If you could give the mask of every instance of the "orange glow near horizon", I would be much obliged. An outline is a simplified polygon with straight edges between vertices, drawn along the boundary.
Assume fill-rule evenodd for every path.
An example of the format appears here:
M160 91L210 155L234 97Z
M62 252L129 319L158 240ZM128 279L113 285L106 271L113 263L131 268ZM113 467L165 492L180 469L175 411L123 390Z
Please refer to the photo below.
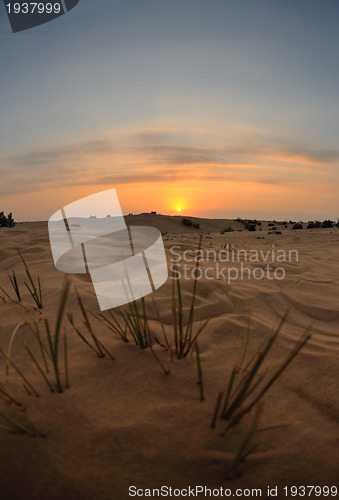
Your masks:
M29 193L21 193L16 195L4 196L2 200L2 209L12 212L16 221L47 220L58 209L74 201L98 192L115 187L124 216L129 213L135 214L154 211L166 215L178 215L184 212L187 216L229 218L237 217L241 213L250 218L256 217L258 213L267 213L267 219L273 212L280 212L288 217L289 213L286 209L287 200L294 198L294 210L301 214L314 209L314 206L321 206L322 210L330 214L334 200L327 195L327 204L323 203L326 187L318 185L318 192L312 197L312 205L309 200L309 187L307 183L302 186L265 184L249 182L225 181L215 181L205 182L196 180L189 182L156 182L130 183L113 185L94 185L72 186L65 188L57 187ZM30 209L29 214L26 207Z
M46 166L41 166L41 155L39 150L28 155L29 166L36 157L39 168L33 169L30 183L24 182L24 177L18 173L25 160L25 155L17 157L18 168L12 168L12 163L4 164L5 180L11 194L1 194L1 210L12 212L16 220L47 220L55 211L72 202L107 189L116 188L123 214L155 211L162 214L178 216L183 214L194 217L235 217L239 216L251 218L278 213L285 214L284 218L297 218L304 214L317 214L332 218L337 210L337 192L335 167L331 157L325 165L326 170L319 166L318 158L307 150L300 153L267 142L266 146L261 144L262 132L241 127L234 130L224 130L223 134L214 136L209 130L197 130L195 124L187 123L179 132L171 125L166 128L155 126L145 130L145 135L140 134L139 127L108 131L99 140L81 139L45 150ZM225 141L230 143L229 152L223 150ZM246 140L254 146L246 150ZM212 164L209 156L216 159Z

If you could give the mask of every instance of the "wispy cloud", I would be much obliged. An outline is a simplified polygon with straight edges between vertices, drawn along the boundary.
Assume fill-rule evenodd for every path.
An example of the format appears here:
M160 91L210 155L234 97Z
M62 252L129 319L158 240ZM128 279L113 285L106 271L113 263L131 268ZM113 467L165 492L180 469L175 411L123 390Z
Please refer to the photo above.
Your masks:
M188 181L217 181L229 180L241 182L254 182L262 184L285 184L301 182L306 177L309 182L315 181L321 176L322 182L332 182L339 162L339 151L314 149L291 144L274 143L271 137L266 144L252 136L249 140L239 141L229 140L221 135L213 141L205 134L186 134L169 131L146 130L123 136L113 134L108 137L62 145L57 148L46 148L7 158L1 160L0 166L2 181L1 194L19 193L39 190L51 187L86 185L103 185L137 183Z

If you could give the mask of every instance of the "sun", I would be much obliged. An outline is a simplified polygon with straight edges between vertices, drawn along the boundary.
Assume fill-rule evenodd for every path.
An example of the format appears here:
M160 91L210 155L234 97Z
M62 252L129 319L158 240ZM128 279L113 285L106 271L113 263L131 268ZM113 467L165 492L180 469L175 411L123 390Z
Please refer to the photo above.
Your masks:
M183 211L182 210L182 208L178 207L177 210L179 212Z

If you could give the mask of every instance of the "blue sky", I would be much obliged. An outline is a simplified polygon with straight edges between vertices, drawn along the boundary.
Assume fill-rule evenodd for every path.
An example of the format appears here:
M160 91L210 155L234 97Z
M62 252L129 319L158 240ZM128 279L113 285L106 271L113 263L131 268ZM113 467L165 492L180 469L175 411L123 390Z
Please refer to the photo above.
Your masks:
M232 217L239 213L250 216L334 217L338 215L336 196L339 185L339 36L338 23L339 5L337 1L241 0L172 0L144 1L80 0L77 7L55 21L24 32L12 34L3 4L0 5L0 114L0 185L1 209L14 211L20 220L45 219L62 204L103 188L121 186L123 207L128 211L146 211L152 187L157 193L179 192L188 212L198 215ZM215 182L224 183L225 192L234 194L233 205L224 204ZM126 189L135 183L140 197L129 196ZM215 199L212 204L198 204L202 191L206 199ZM169 202L158 211L172 213ZM191 191L186 203L184 191L188 184ZM271 198L272 188L278 196Z

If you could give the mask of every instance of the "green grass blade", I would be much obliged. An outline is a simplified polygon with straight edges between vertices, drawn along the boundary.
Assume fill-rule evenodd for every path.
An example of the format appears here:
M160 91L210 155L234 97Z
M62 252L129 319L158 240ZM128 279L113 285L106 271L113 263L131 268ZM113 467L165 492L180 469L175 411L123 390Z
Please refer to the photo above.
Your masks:
M0 346L0 351L5 357L9 362L14 369L18 374L24 381L25 383L32 391L36 396L37 397L39 397L39 394L29 382L23 373L16 365L8 356Z
M26 324L26 321L22 321L24 322L19 323L14 329L10 338L8 349L7 351L9 359L11 356L13 344L15 338L17 333L22 326ZM6 374L8 377L9 368L9 364L10 364L8 360L6 360Z
M263 362L273 345L277 337L280 332L282 327L286 320L287 315L284 315L279 322L278 326L274 332L269 338L263 350L259 353L255 362L252 368L249 372L247 376L245 376L241 385L224 417L224 418L228 419L242 403L259 369Z
M215 408L212 418L211 424L210 426L211 428L215 428L222 400L223 396L223 393L221 392L220 391L217 397Z
M24 342L24 345L29 355L33 361L38 370L42 376L48 387L53 394L55 392L52 386L42 369L40 365L33 354L26 342Z
M158 356L157 355L152 347L150 347L150 349L153 355L158 363L161 367L167 377L170 373L171 372L167 369L165 367Z
M65 377L65 387L68 388L69 388L69 381L68 362L68 351L67 340L67 336L65 332L64 337L64 359Z
M304 337L296 347L290 354L280 367L279 367L271 378L262 389L253 402L249 406L247 411L249 411L263 396L281 374L293 360L308 341L311 337L311 333L306 333Z
M198 343L197 343L195 348L196 352L197 365L198 373L198 383L200 391L200 400L203 401L205 400L204 394L203 377L202 369L201 365L200 354Z
M251 427L248 433L245 437L241 444L236 456L231 465L228 475L234 476L238 467L247 457L248 455L256 449L257 445L252 446L252 442L254 437L255 431L258 425L259 420L262 412L262 404L259 404L256 412L253 419Z
M223 418L225 417L228 406L228 404L232 390L237 372L238 372L238 368L236 367L234 367L232 371L231 377L229 382L225 398L223 406L221 413L221 418Z
M5 428L8 430L14 432L24 433L29 435L33 437L35 434L32 430L22 424L13 418L6 414L1 411L0 412L0 417L2 418L13 427L9 428Z
M19 288L15 273L14 269L12 272L12 277L8 272L8 276L10 280L12 287L13 288L19 302L21 302L21 297Z

